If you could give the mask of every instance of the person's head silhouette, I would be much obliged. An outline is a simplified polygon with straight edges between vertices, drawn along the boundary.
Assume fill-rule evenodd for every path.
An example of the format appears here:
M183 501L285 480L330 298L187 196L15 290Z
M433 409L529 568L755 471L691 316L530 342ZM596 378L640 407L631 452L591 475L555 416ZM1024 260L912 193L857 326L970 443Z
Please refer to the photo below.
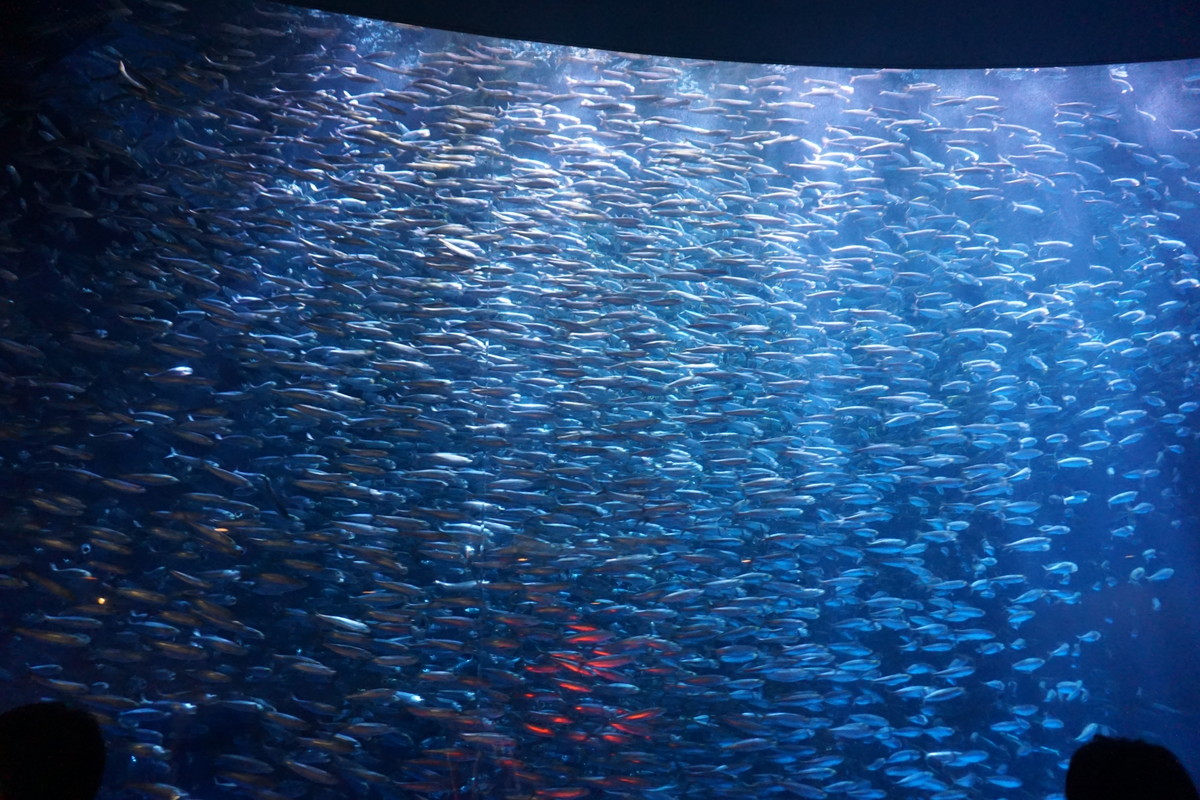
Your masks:
M22 706L0 714L0 800L91 800L99 790L105 762L105 748L99 724L91 714L64 703L48 702Z
M1065 794L1068 800L1200 800L1200 795L1183 765L1168 748L1142 741L1109 737L1098 735L1077 750L1071 758L1066 778Z

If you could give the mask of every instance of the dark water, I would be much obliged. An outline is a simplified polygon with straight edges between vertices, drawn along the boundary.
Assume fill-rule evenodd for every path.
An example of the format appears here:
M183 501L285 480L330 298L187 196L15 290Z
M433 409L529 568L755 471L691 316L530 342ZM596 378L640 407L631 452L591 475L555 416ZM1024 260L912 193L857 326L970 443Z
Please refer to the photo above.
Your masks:
M1196 409L1198 75L1191 63L985 72L848 71L687 62L475 38L263 6L140 2L3 109L0 493L6 703L69 697L102 717L112 750L104 798L844 797L1018 798L1057 797L1071 751L1099 731L1163 742L1197 770Z

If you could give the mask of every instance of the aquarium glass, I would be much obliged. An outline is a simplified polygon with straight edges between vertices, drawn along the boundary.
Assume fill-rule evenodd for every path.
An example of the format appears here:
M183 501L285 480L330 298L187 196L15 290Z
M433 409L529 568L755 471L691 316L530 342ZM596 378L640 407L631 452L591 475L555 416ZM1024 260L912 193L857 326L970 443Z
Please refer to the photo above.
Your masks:
M102 798L323 799L1060 798L1069 755L1098 732L1164 743L1196 769L1200 723L1196 486L1200 66L1188 62L976 71L813 68L681 60L485 38L274 5L131 0L127 12L33 77L0 115L0 615L4 704L66 699L99 717L111 750Z

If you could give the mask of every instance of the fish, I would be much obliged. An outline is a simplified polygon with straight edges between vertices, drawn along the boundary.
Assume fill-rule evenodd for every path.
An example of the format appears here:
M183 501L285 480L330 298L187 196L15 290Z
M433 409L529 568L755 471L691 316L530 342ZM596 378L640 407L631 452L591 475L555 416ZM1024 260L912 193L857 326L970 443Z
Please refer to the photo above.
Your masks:
M489 39L264 4L201 16L188 2L130 0L121 30L43 69L40 98L6 109L0 262L0 494L9 533L0 543L5 686L15 696L67 698L96 714L118 759L107 778L115 791L151 798L234 792L263 800L347 792L451 798L891 796L906 790L982 798L1060 792L1066 755L1079 742L1131 722L1106 704L1146 609L1183 613L1182 522L1194 467L1196 337L1195 140L1185 64L1129 65L1117 85L1105 67L963 73L724 64ZM1126 89L1162 97L1153 119L1130 108Z

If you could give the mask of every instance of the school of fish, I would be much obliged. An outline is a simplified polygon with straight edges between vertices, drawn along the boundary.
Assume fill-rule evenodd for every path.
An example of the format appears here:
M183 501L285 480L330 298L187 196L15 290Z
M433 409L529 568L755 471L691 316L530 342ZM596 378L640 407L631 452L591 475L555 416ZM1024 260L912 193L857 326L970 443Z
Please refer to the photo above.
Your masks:
M1109 723L1099 694L1117 649L1093 608L1154 614L1173 574L1187 461L1194 458L1200 273L1194 247L1200 155L1200 77L1181 64L925 74L695 62L484 39L267 4L127 0L102 35L52 68L0 117L0 497L0 612L6 697L70 699L101 717L113 755L103 796L117 798L908 798L1058 797L1070 752Z

